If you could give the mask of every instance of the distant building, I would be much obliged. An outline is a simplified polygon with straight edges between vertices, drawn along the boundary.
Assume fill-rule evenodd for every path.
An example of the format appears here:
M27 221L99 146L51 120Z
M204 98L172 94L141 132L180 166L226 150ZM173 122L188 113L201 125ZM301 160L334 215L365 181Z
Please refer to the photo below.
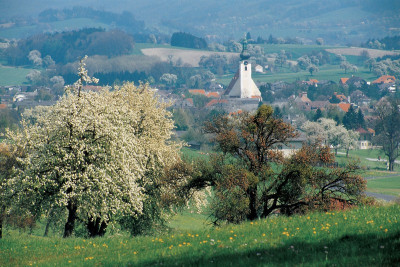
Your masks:
M362 128L360 128L356 130L360 135L358 142L358 148L361 149L368 149L372 148L372 141L371 143L372 138L375 134L375 132L374 130L369 128L366 130Z
M256 65L255 68L255 72L262 73L264 72L264 70L262 66L260 65Z
M395 83L396 79L394 76L386 75L384 75L380 77L372 82L372 84L391 83Z
M250 55L247 50L247 42L246 39L243 43L243 47L242 51L240 55L240 59L241 59L239 68L229 85L224 94L230 98L252 99L257 99L261 100L261 93L255 83L252 79L252 74L251 65L248 61Z

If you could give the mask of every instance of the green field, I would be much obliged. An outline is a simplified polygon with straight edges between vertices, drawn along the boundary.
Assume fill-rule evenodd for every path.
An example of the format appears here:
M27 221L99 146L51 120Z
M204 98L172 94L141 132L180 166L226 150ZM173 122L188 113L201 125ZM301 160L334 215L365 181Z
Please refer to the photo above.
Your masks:
M400 175L396 175L398 176L382 177L381 177L373 179L367 181L368 183L368 191L375 193L377 193L396 196L400 198Z
M30 69L16 67L12 67L4 66L0 65L0 86L17 85L28 84L28 80L25 78L27 74L32 70Z
M243 266L248 265L281 266L396 266L400 261L400 205L390 205L379 207L364 207L341 212L313 213L308 215L287 217L281 216L235 225L199 228L199 224L186 219L174 229L150 236L130 237L122 233L114 233L102 238L87 239L74 237L63 239L58 236L41 237L37 228L32 235L11 229L6 229L4 236L0 241L0 266L26 266L30 265L51 266L122 266Z
M285 52L289 52L292 56L292 60L295 60L305 54L312 53L310 52L317 51L321 51L325 49L338 48L340 47L336 46L327 46L313 45L291 44L255 44L264 48L264 52L267 54L274 53L278 53L282 50L285 50Z

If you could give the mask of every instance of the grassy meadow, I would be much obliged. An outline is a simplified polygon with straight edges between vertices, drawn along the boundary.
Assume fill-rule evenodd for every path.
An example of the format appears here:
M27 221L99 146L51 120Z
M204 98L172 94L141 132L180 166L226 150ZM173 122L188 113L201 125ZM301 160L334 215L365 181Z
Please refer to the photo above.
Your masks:
M363 206L349 210L313 213L289 217L273 215L268 218L239 224L213 226L208 219L208 210L198 213L187 209L171 217L165 229L150 235L132 237L126 233L110 228L105 237L88 239L80 237L61 238L61 227L50 232L49 237L43 237L46 218L42 219L34 228L25 230L17 229L7 226L0 241L0 266L91 266L95 265L120 266L240 266L248 265L263 266L291 266L295 265L318 266L328 266L332 265L343 266L393 266L400 262L400 205L391 203L372 207ZM380 162L372 161L372 165L364 169L363 175L376 177L368 181L368 191L376 187L379 193L384 189L399 190L400 175L386 172ZM377 158L382 153L377 150L350 150L349 159L360 160L361 167L369 162L366 158ZM187 158L206 157L207 153L185 148L181 151ZM348 160L341 150L336 159L342 164Z
M283 217L271 217L266 219L234 225L215 227L208 226L200 227L199 222L191 224L187 221L183 224L177 224L169 230L152 236L131 237L117 234L91 239L78 238L42 237L38 235L31 235L8 229L0 243L0 266L28 266L32 265L49 266L91 266L95 265L120 266L240 266L248 265L279 266L305 265L310 266L327 266L331 265L342 266L393 266L400 262L400 205L388 205L380 207L365 207L339 212L315 213L303 216Z
M0 63L0 86L17 85L28 84L28 79L27 81L26 76L31 70L31 69L16 67L2 66Z

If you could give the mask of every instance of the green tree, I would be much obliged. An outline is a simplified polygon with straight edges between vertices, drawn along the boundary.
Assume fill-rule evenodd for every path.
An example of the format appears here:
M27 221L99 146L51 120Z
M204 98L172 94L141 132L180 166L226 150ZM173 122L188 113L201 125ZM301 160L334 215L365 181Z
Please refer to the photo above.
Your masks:
M357 114L354 109L353 105L351 105L346 113L343 118L343 124L346 129L356 129L359 127Z
M360 176L354 175L354 166L344 169L326 169L314 167L319 163L329 163L333 161L333 155L329 152L329 148L316 145L310 146L305 145L300 151L288 159L284 159L282 154L277 147L297 135L295 129L290 125L275 117L271 107L263 105L254 113L244 113L240 116L236 117L223 116L215 119L206 125L206 131L215 135L215 140L223 154L211 161L209 170L197 176L200 179L194 179L193 184L202 184L213 185L215 189L215 198L214 215L217 219L236 223L244 219L253 219L267 216L277 209L288 215L298 212L303 212L308 209L328 210L330 201L334 199L355 203L360 199L361 193L365 188L365 184Z
M277 56L275 62L275 64L280 65L281 68L285 63L286 65L287 60L287 56L285 50L281 50Z
M394 170L394 164L395 160L399 157L400 153L399 149L400 143L400 110L399 112L400 101L399 99L391 98L383 98L377 103L376 108L377 114L379 119L378 120L375 131L376 131L376 136L375 141L377 144L382 146L382 150L388 158L389 166L389 170L392 171Z
M316 65L312 64L308 66L307 69L310 73L311 77L312 76L314 72L318 72L319 70L319 69Z
M26 155L21 161L17 173L8 183L16 194L13 198L13 209L23 208L38 218L43 214L48 214L53 210L57 210L60 216L65 214L64 238L72 235L77 219L85 224L90 236L100 236L104 234L108 224L119 216L137 218L142 215L148 202L159 201L152 198L160 187L157 180L164 167L179 160L178 145L169 141L174 126L170 113L166 110L167 104L161 103L146 85L135 86L129 82L111 91L105 89L99 93L82 91L82 84L96 80L88 76L82 60L79 70L80 78L53 107L37 107L21 122L22 130L18 132L9 132L7 136L10 143L21 146Z
M320 108L319 107L316 111L316 112L313 119L315 121L319 121L317 120L323 117L323 116L322 112Z

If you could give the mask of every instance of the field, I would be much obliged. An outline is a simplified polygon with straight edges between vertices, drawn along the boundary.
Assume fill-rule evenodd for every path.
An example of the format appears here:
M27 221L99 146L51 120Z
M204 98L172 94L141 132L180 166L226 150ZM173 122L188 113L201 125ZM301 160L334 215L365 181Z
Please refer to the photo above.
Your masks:
M0 63L0 86L17 85L27 84L28 80L25 78L27 74L32 70L30 69L15 67L2 66Z
M198 67L201 56L209 56L212 54L216 54L217 52L198 50L183 49L171 48L146 48L141 50L144 55L151 56L155 56L159 57L163 61L168 61L168 57L172 55L172 61L175 62L180 58L183 64L188 64L194 67ZM228 58L234 55L238 55L238 53L218 52L218 54L222 54L227 56Z
M367 51L370 56L374 58L386 56L384 55L399 55L399 52L374 49L363 48L355 47L349 47L347 48L339 48L327 49L325 50L331 53L338 54L340 54L346 56L350 55L355 56L359 56L362 51Z
M271 83L279 81L293 82L299 80L303 80L316 79L320 81L323 80L331 80L337 83L339 82L340 78L346 77L348 78L354 75L362 78L368 81L372 81L377 78L374 74L370 73L366 68L360 67L358 72L354 73L345 73L344 70L339 68L339 65L325 65L320 67L320 70L311 76L308 71L292 72L281 72L261 74L259 73L252 73L253 80L257 83L263 83L267 82ZM232 78L233 74L229 75L217 76L217 81L227 86Z
M305 265L310 266L351 266L393 266L400 262L400 205L390 205L389 206L361 208L342 212L314 213L304 216L276 217L234 225L215 227L207 226L200 228L196 225L192 228L188 222L166 232L149 236L131 237L119 234L109 235L107 237L90 239L76 238L63 239L57 236L43 237L22 233L9 229L0 242L0 266L20 266L24 265L57 266L73 265L86 266L102 265L109 266L240 266L248 265L281 266Z
M240 266L248 265L277 266L332 266L395 266L400 260L400 204L385 204L373 207L360 207L348 210L317 213L288 217L275 215L265 219L229 225L212 226L207 209L199 214L187 209L171 217L166 229L147 236L130 237L127 233L112 229L102 238L86 239L82 237L60 238L61 227L55 231L51 231L49 237L43 237L45 217L31 230L18 230L7 226L4 230L3 239L0 239L0 266L20 266L24 265L57 266L71 265L76 266L91 266L95 265L118 266ZM368 160L383 154L377 150L350 150L350 159L360 160L364 176L383 175L368 181L368 188L393 189L400 191L400 175L386 172L382 163ZM199 151L185 148L181 151L187 158L206 157L207 155ZM340 150L336 160L341 164L349 160Z

